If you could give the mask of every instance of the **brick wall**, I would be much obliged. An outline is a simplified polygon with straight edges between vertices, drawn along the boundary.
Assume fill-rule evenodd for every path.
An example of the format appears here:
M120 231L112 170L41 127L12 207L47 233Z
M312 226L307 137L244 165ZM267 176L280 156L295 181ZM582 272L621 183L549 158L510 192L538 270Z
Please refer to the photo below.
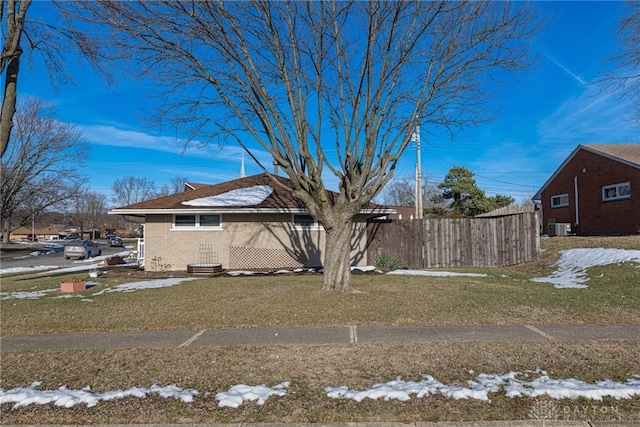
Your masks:
M572 232L582 235L624 235L640 233L640 169L632 167L585 150L580 149L558 174L542 193L543 233L547 232L550 220L560 223L572 223ZM603 201L602 192L602 186L617 184L630 181L631 198L622 200ZM551 197L561 194L569 194L569 206L551 208ZM576 206L575 183L576 179L578 190L578 218L579 226L576 230Z

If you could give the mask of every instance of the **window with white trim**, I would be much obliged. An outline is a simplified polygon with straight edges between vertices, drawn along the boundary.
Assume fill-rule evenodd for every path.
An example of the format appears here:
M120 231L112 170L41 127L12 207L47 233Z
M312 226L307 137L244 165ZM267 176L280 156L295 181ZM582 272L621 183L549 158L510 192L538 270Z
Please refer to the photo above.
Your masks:
M176 228L191 227L195 227L196 225L196 215L174 215L173 227Z
M310 215L301 215L295 214L297 215L293 215L293 225L294 229L301 230L317 229L321 229L322 227L321 223L315 219Z
M556 195L551 197L551 208L565 207L569 205L569 197L568 192L564 194Z
M627 199L631 197L630 185L629 181L624 183L621 183L602 187L602 200L605 201Z
M193 214L185 215L180 215L177 214L173 216L172 229L221 229L221 216L217 214L205 214L197 215Z
M199 226L204 227L220 227L220 215L212 215L206 214L208 215L199 215Z

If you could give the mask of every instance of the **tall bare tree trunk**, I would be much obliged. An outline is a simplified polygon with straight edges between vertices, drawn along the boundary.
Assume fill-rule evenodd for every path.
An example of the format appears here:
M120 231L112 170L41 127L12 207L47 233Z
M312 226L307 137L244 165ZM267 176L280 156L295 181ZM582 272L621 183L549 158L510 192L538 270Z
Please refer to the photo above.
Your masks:
M351 285L350 252L351 233L352 229L350 222L326 230L326 246L324 260L324 277L323 290L332 291L339 293L354 292Z
M17 94L17 81L18 77L20 52L16 52L9 60L7 66L3 100L0 115L0 158L6 151L10 138L11 131L13 127L13 118L16 112Z
M2 243L7 244L10 242L11 224L11 219L12 218L8 217L6 218L2 218L1 230L2 232Z
M17 95L17 86L20 57L22 53L22 49L20 46L21 37L24 30L26 12L31 4L31 0L26 0L19 2L15 0L11 0L6 3L7 8L6 15L6 35L3 41L0 73L6 72L5 77L5 85L3 89L3 97L2 106L0 112L0 157L2 157L6 151L8 146L13 125L13 119L16 111ZM0 5L1 10L0 17L5 18L5 4L4 0ZM0 25L5 24L0 21Z

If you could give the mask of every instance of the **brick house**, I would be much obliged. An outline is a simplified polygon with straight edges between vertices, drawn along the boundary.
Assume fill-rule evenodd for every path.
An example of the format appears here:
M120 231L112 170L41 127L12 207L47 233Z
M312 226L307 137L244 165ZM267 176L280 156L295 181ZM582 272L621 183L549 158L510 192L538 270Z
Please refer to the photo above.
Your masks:
M317 267L322 265L325 246L325 232L321 225L311 217L303 204L266 174L260 174L213 185L199 184L187 184L183 192L111 210L110 214L144 217L144 249L145 269L185 270L189 264L214 263L231 270L251 270L284 268ZM367 265L366 240L367 219L396 213L393 209L372 205L361 211L355 218L351 248L352 265ZM274 177L284 185L290 185L290 180L280 177ZM329 192L328 196L330 200L337 194Z
M34 231L36 236L37 236L37 240L45 240L43 241L57 240L61 239L62 234L61 230L53 227L39 227L32 231L32 227L22 226L10 232L10 240L17 240L22 239L27 240L32 233Z
M599 144L579 145L552 175L533 198L541 207L543 233L558 235L568 233L580 235L628 235L640 233L640 144Z

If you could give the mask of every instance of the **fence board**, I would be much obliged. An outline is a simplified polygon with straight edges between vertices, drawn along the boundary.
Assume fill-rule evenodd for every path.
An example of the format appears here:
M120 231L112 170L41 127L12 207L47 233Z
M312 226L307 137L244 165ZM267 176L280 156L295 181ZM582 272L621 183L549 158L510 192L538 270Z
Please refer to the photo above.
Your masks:
M532 261L538 258L540 253L538 228L538 213L534 211L495 217L488 217L469 219L451 219L399 220L384 222L374 222L368 225L367 250L369 261L373 263L383 255L392 255L398 257L402 265L411 268L483 267L512 265Z

